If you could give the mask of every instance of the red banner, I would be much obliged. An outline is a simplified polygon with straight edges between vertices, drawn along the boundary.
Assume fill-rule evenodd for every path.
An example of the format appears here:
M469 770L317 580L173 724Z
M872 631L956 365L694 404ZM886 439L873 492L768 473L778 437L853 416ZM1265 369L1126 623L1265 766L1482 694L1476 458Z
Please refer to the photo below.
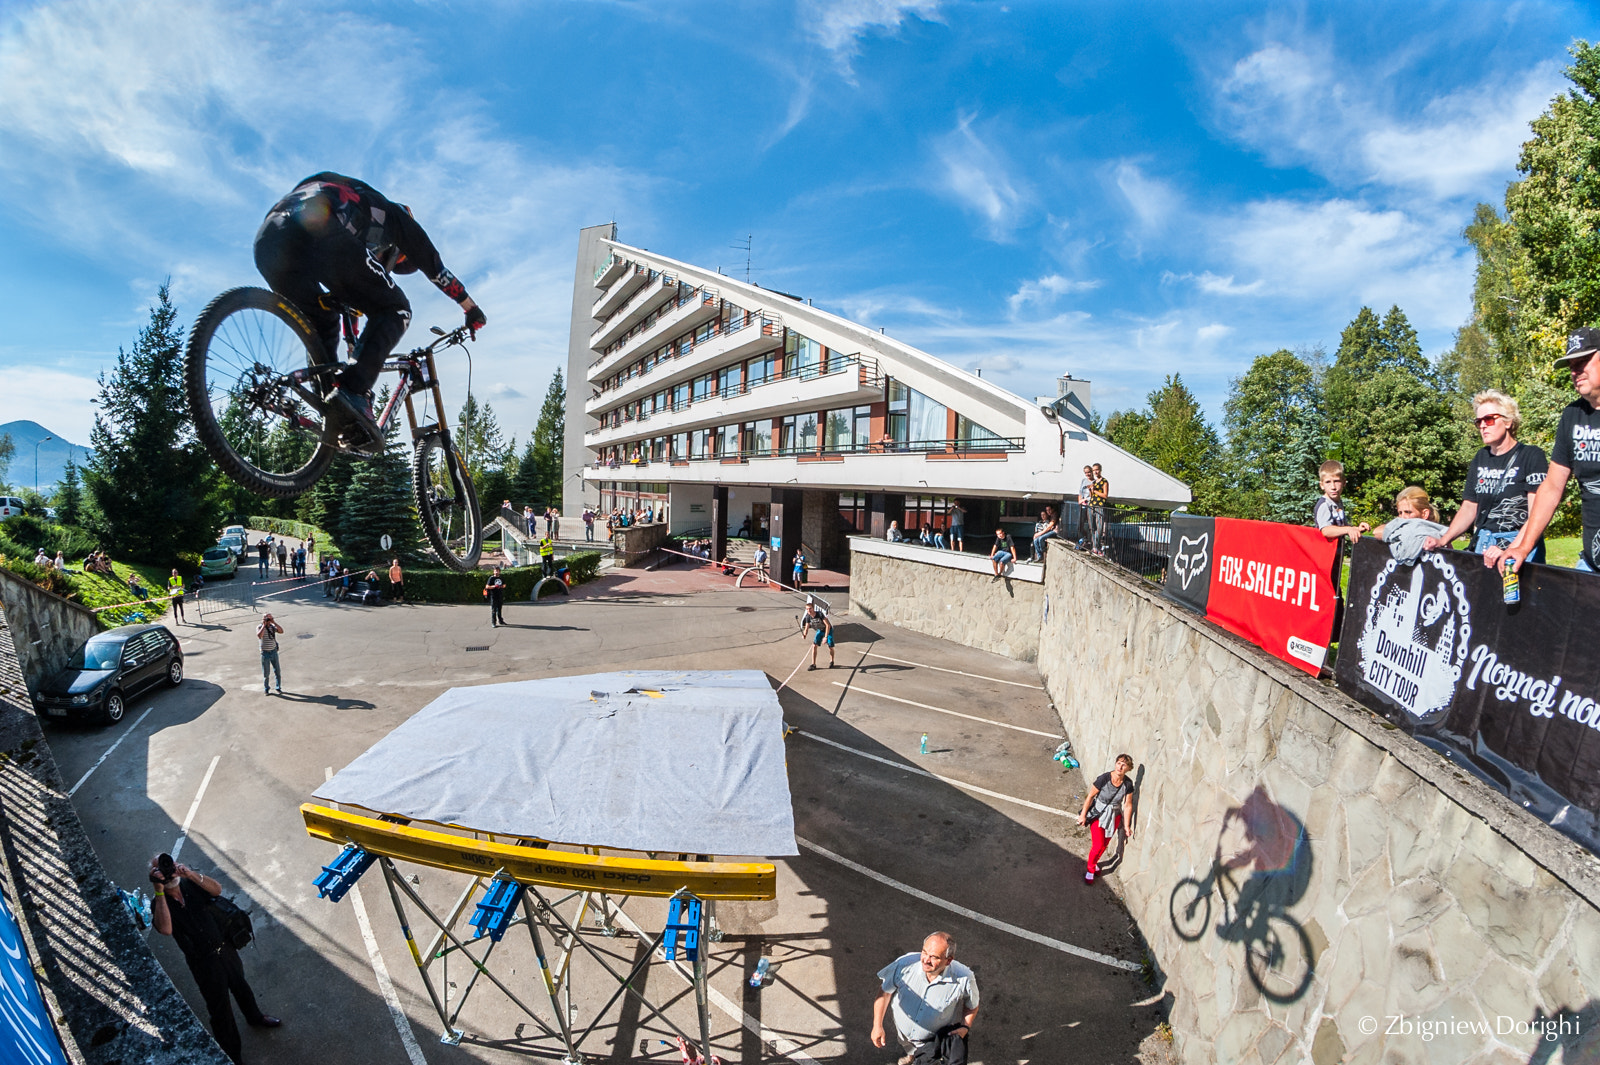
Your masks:
M1332 636L1337 596L1331 575L1338 549L1337 542L1325 539L1317 529L1266 522L1216 518L1214 552L1206 614L1211 620L1314 676L1321 670Z

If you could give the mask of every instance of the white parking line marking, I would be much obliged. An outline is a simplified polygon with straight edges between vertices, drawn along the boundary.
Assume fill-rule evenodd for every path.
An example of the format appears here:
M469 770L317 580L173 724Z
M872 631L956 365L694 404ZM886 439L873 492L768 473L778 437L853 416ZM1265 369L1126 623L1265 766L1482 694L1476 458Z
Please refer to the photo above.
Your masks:
M1042 685L1007 680L988 676L969 673L963 671L914 662L897 658L879 653L868 651L867 656L907 665L936 670L993 682L1038 690L1042 690Z
M1142 966L1070 944L988 916L932 895L872 870L805 839L797 836L796 841L799 846L885 885L935 906L968 918L974 921L1064 953L1080 957L1123 970L1134 972L1142 971Z
M153 704L143 712L79 779L67 792L69 798L76 793L88 779L107 759L128 736L154 709Z
M816 1061L801 1047L778 1032L764 1026L761 1021L749 1014L708 983L707 990L709 1001L730 1018L738 1022L764 1042L770 1045L780 1054L802 1065L817 1065ZM641 940L647 941L652 937L625 912L618 908L612 914L632 930ZM692 975L683 968L680 962L672 960L666 964L692 987L693 983ZM658 947L657 956L663 956L663 952Z
M186 840L193 821L217 766L220 760L220 754L214 756L203 778L195 798L182 824L180 833L170 853L175 861L178 857Z
M1066 810L1047 806L987 789L912 766L907 765L863 751L848 746L802 730L794 729L796 734L860 757L868 759L902 771L935 779L959 788L1054 815L1076 818L1077 815Z
M991 719L963 713L873 691L849 684L835 681L833 685L851 691L905 704L940 713L1039 736L1055 740L1064 739L1061 735L1001 722Z
M354 884L349 892L360 931L381 993L408 1057L412 1065L428 1065L410 1023L399 1002L397 993L372 929L358 884ZM330 780L333 774L332 767L325 767L325 781Z

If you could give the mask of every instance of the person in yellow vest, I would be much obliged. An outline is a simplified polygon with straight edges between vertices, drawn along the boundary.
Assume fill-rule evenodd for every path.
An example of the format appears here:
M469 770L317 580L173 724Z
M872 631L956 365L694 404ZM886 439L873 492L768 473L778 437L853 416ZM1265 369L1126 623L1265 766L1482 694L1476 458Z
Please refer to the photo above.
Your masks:
M549 577L555 575L555 549L552 541L547 534L539 543L539 552L544 577Z
M170 599L173 610L178 619L178 624L186 624L184 609L185 588L183 579L179 574L177 569L173 569L168 582Z

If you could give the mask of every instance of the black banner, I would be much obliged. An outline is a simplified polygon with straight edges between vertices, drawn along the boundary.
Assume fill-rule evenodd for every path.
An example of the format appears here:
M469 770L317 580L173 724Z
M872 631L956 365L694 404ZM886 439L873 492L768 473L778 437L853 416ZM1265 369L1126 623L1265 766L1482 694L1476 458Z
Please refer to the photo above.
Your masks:
M1172 514L1168 577L1163 589L1167 596L1202 614L1206 614L1215 555L1215 519L1176 512Z
M1600 852L1600 647L1586 639L1587 619L1600 619L1600 577L1562 568L1524 564L1519 574L1520 603L1505 604L1501 575L1484 567L1481 556L1453 551L1425 552L1415 564L1396 563L1385 544L1368 537L1354 548L1335 679L1341 688L1435 748L1444 750L1530 811Z

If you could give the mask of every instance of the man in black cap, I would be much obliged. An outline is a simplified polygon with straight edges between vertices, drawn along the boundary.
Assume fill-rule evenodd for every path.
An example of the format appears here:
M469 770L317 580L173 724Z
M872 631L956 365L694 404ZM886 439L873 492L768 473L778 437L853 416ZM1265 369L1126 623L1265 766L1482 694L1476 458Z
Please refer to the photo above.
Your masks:
M1600 573L1600 357L1600 328L1580 328L1568 337L1565 352L1555 363L1569 372L1579 398L1565 407L1557 428L1548 471L1534 498L1529 517L1517 538L1503 553L1485 552L1485 565L1502 569L1509 561L1513 568L1519 568L1541 539L1560 502L1569 477L1576 476L1580 491L1583 533L1577 570Z

